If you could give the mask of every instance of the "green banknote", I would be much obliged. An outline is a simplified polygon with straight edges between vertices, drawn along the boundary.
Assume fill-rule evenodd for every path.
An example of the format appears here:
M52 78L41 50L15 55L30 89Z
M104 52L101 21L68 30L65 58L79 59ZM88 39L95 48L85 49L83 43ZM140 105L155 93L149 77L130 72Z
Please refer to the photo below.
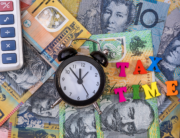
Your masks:
M123 103L119 103L119 95L103 95L98 102L102 113L100 116L94 109L92 106L85 108L79 109L75 107L70 106L66 104L61 104L60 107L59 117L60 125L60 131L59 129L60 138L160 138L159 123L158 116L157 103L157 99L155 98L148 100L144 100L144 96L143 93L140 93L141 100L133 100L132 97L133 97L132 93L127 93L129 94L125 94L127 101Z
M160 138L159 122L157 104L157 97L149 100L144 100L144 92L140 86L140 100L133 100L132 89L132 85L140 84L138 85L149 84L155 81L154 74L153 72L148 72L147 76L139 75L132 75L135 68L137 60L141 60L145 68L148 68L151 63L148 57L153 55L153 49L152 45L151 30L141 31L125 33L108 34L100 35L93 35L89 38L99 42L101 46L99 47L95 44L91 42L85 42L81 48L87 49L88 46L90 52L98 50L102 51L105 49L109 51L108 55L109 63L108 67L104 69L106 76L106 83L104 92L102 96L98 101L102 114L100 115L94 110L92 106L85 108L80 109L62 103L60 106L60 138ZM114 95L114 88L124 87L125 85L129 91L125 95L127 101L123 103L119 103L119 95ZM126 69L126 77L119 77L120 69L116 69L116 62L129 62L129 68ZM138 49L138 54L134 53Z

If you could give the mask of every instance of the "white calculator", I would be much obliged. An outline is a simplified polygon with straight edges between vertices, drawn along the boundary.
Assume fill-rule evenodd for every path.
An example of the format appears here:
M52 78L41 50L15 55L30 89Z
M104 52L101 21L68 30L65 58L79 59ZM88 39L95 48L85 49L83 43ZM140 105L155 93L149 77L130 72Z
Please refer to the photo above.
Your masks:
M16 70L20 69L23 65L23 51L22 34L21 23L20 4L20 0L0 0L0 72L10 71L12 70Z

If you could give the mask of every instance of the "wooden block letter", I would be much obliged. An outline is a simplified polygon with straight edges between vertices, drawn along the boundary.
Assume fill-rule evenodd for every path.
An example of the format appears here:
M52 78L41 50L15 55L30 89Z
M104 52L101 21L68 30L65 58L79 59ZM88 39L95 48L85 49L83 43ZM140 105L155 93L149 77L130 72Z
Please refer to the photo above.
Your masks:
M122 87L120 88L114 89L115 94L118 94L119 92L119 102L125 102L126 100L124 96L123 92L127 92L127 88L126 87Z
M134 75L139 74L147 74L147 72L144 67L140 59L139 61L138 59L135 70L133 73Z
M171 96L178 95L178 90L175 89L175 86L178 86L178 82L176 81L167 81L165 82L167 86L167 96Z
M153 82L152 84L151 82L151 90L147 84L146 85L142 85L143 88L146 96L145 100L146 99L150 99L161 95L159 92L159 91L157 87L157 82Z
M129 67L129 63L127 62L118 62L117 64L116 62L116 67L119 68L121 68L120 71L119 77L126 77L125 68L128 68Z

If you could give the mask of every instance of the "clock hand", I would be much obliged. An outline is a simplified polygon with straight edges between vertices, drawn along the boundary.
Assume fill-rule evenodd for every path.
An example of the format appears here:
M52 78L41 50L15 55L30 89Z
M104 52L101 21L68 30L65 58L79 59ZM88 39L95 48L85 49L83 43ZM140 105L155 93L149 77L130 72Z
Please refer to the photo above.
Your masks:
M79 69L79 78L81 81L81 69Z
M79 80L79 79L72 69L70 67L70 69L77 79Z
M89 72L88 72L83 76L82 81L84 78Z
M89 95L86 89L83 84L82 82L82 85L87 94L88 95Z

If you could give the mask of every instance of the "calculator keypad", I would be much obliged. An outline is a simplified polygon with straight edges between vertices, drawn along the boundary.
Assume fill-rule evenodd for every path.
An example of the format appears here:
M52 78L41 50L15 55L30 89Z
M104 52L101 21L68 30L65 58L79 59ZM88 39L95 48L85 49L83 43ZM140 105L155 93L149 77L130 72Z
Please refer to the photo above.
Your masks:
M1 1L0 4L0 12L9 11L13 11L13 2L11 1Z
M15 28L11 27L7 28L1 28L1 37L4 38L15 37Z
M4 51L11 51L16 50L16 42L13 40L8 41L10 40L6 41L1 41L1 50Z
M6 14L4 15L0 15L0 25L3 25L14 24L14 15L12 14Z
M15 70L17 70L21 68L23 64L23 60L22 39L21 17L20 10L20 0L0 0L0 72Z
M10 53L8 54L2 54L2 60L3 64L5 64L16 63L17 61L17 57L15 53Z

